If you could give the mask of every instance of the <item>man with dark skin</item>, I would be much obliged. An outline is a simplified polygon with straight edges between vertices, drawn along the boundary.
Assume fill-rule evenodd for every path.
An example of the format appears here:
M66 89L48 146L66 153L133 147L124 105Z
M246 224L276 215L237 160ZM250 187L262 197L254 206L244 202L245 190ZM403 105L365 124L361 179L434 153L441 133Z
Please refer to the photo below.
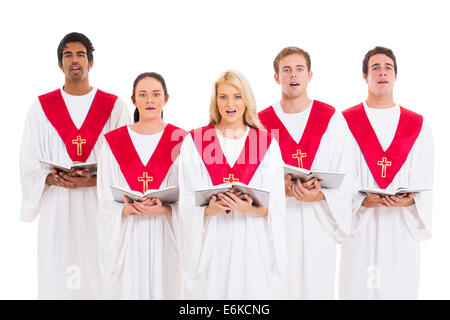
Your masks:
M89 82L89 72L95 62L88 59L87 50L85 46L80 42L68 42L65 47L62 54L62 61L58 62L59 68L65 73L65 83L63 88L66 93L77 96L88 94L93 89ZM88 169L82 170L78 170L69 173L65 173L54 168L53 168L51 173L47 177L46 184L49 185L59 185L58 186L71 189L96 186L96 175L92 175Z
M114 95L102 91L89 84L89 72L93 66L93 47L90 41L85 35L76 32L65 35L58 47L58 64L65 76L64 87L38 97L31 107L26 118L21 154L21 177L23 193L21 219L25 221L32 221L39 215L38 248L38 299L94 299L105 298L106 290L101 276L97 253L98 242L97 231L98 202L96 186L97 176L86 169L63 172L54 168L50 170L41 166L40 159L63 164L78 162L96 163L101 141L105 133L130 122L129 112L125 104Z

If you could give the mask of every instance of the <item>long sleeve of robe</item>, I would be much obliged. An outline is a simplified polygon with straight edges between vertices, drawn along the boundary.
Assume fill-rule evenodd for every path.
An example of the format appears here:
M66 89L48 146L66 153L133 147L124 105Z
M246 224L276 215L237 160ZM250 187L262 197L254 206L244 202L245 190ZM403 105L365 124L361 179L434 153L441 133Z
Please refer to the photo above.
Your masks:
M96 187L71 189L45 185L46 177L50 172L42 168L39 161L45 159L62 163L72 163L67 153L65 145L60 137L43 112L40 102L36 100L32 105L26 117L20 160L22 191L21 219L25 221L32 221L39 216L38 241L38 297L42 299L82 299L99 298L103 295L101 278L99 276L97 250L97 220L98 212ZM87 162L96 162L100 148L101 137L106 133L129 122L130 118L126 105L118 99Z
M414 194L415 204L407 207L384 207L368 208L360 206L366 195L360 194L356 195L353 202L352 239L342 247L340 275L340 298L345 299L416 299L418 295L420 255L420 241L431 238L431 218L433 167L433 141L430 128L424 120L421 131L412 148L404 164L388 188L407 187L429 188L431 191L424 191ZM353 138L353 161L357 172L359 188L378 188L374 179L355 140ZM376 132L381 144L387 146L392 139L392 135Z
M170 204L172 211L172 215L148 216L122 216L122 210L125 204L114 201L110 186L115 185L129 187L107 142L105 142L101 150L98 177L98 186L100 210L99 233L99 250L100 264L103 277L111 289L110 298L121 299L181 299L181 273L176 238L176 231L178 223L178 203ZM176 160L170 168L160 187L178 186L178 160Z
M248 186L270 191L270 199L267 217L259 217L234 211L228 214L223 212L215 216L204 216L204 207L195 207L195 190L207 188L212 186L211 178L189 134L183 142L180 155L180 203L181 245L183 272L186 282L185 298L198 299L270 299L270 282L280 277L284 272L287 262L284 219L285 215L284 187L282 160L278 144L274 139ZM227 156L227 149L223 152Z
M351 163L351 157L348 151L351 143L351 135L342 116L339 112L335 112L330 121L321 141L311 168L321 170L345 173L345 177L339 189L321 189L326 199L315 202L307 202L299 201L292 197L286 197L286 233L289 258L289 263L286 274L282 281L273 285L273 297L277 299L334 299L336 260L336 243L342 243L350 236L352 195L355 191L353 185L354 174ZM289 133L294 137L294 132Z

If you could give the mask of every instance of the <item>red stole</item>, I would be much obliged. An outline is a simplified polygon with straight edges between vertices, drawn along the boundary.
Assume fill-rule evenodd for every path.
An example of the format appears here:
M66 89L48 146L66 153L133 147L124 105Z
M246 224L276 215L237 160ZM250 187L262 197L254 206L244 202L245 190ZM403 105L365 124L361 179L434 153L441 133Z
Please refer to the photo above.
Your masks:
M250 128L244 147L234 165L230 167L223 153L215 130L213 126L209 125L204 127L198 128L191 131L192 136L196 147L202 159L211 178L213 185L218 185L227 182L239 182L248 185L259 166L267 151L270 145L272 137L264 131L258 129Z
M279 130L277 134L273 134L277 139L279 143L283 159L286 164L305 169L310 170L321 141L322 137L328 126L329 122L335 111L333 107L319 101L314 100L306 126L300 141L298 144L294 141L286 128L275 112L272 106L265 109L258 113L258 117L269 133L272 133L272 130Z
M375 180L380 188L384 189L388 187L406 160L409 153L421 130L423 121L423 117L420 115L404 108L400 107L401 112L396 132L392 142L386 151L384 151L368 118L362 103L344 111L343 114L353 135L361 150L368 166Z
M131 190L145 193L148 189L159 189L161 184L165 178L168 171L179 154L182 142L187 132L171 124L167 124L157 146L147 164L144 166L133 144L126 126L121 127L106 134L105 137L114 156L119 165L120 169L126 180Z
M39 96L39 100L43 110L47 118L56 130L66 146L67 152L72 161L86 162L94 146L113 109L117 96L104 92L98 89L86 118L83 123L80 129L77 129L71 118L59 88L55 91Z

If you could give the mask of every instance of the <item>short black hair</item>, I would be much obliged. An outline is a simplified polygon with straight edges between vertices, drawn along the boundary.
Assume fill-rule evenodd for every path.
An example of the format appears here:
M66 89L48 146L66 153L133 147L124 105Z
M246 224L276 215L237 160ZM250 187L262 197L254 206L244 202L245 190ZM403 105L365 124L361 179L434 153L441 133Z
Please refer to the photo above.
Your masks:
M380 46L376 46L375 48L368 51L365 56L363 60L363 66L362 64L363 74L367 75L368 73L368 67L369 69L368 63L371 56L378 54L383 54L387 56L393 60L394 64L394 70L396 75L397 73L397 65L396 58L392 50L388 48Z
M91 42L84 34L75 32L73 32L64 36L64 37L60 42L58 46L57 52L58 58L58 62L62 64L62 62L63 52L66 47L67 43L74 42L79 42L83 44L86 49L87 57L90 63L93 59L93 51L95 50Z

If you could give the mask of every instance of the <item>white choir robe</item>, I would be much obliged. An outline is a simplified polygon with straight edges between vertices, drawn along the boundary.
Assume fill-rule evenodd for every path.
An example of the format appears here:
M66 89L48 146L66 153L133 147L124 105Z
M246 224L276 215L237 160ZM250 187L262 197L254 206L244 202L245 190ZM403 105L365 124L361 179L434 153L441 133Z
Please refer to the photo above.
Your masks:
M50 171L41 168L40 159L46 159L62 163L72 163L63 141L49 121L43 111L38 98L32 105L27 115L21 149L21 170L22 196L21 219L30 223L40 215L38 231L38 299L95 299L104 297L105 287L99 272L97 248L97 233L98 203L96 187L69 189L56 186L49 186L45 184L46 178ZM130 122L130 117L127 107L121 100L117 99L111 114L86 162L96 162L100 149L100 141L104 134ZM91 100L88 107L83 110L66 105L72 118L84 119L90 106ZM79 128L82 123L75 121L75 125ZM80 110L83 114L74 114Z
M272 290L274 299L333 299L335 288L336 258L336 243L341 243L349 237L351 224L351 208L354 176L348 151L351 141L351 135L341 114L337 110L333 115L323 136L311 168L314 169L345 173L346 175L339 189L321 189L326 199L315 202L307 202L299 201L292 197L286 197L286 233L289 262L286 274L280 283L274 283ZM295 136L294 132L285 125L291 136ZM298 126L295 130L304 130L305 122L302 127Z
M407 207L387 207L365 208L360 205L366 196L361 193L356 193L353 200L352 239L342 246L341 257L339 293L341 299L417 299L419 280L420 248L420 241L431 238L431 227L432 191L424 191L414 194L415 205ZM424 120L421 131L412 148L404 164L388 188L407 187L432 187L433 165L433 141L430 129ZM378 188L355 139L353 139L353 160L359 178L358 183L358 188ZM379 141L385 151L393 138L398 120L391 124L391 130L375 130ZM374 129L378 126L382 128L386 123L386 118L382 110L372 110L381 116L369 119Z
M99 252L101 272L107 284L111 289L109 298L118 299L180 299L182 291L181 286L181 272L175 235L178 218L178 204L170 204L172 211L172 215L148 216L122 216L122 210L125 204L114 201L110 187L114 185L128 187L128 184L106 140L100 154L98 178L98 184L100 211L99 236ZM160 187L161 188L178 185L178 158L170 168ZM154 150L143 150L152 155ZM134 146L138 150L138 146Z
M270 299L270 282L279 279L287 264L286 246L284 237L285 229L284 221L285 213L282 159L277 141L273 138L271 144L248 186L270 191L270 200L267 217L259 217L234 211L228 214L223 212L215 216L204 216L204 207L195 207L194 190L212 187L212 182L208 172L195 146L191 135L187 135L182 145L180 156L180 210L181 232L180 248L182 260L183 272L186 281L185 299ZM234 144L228 140L229 145L221 146L226 159L231 159L227 148Z

